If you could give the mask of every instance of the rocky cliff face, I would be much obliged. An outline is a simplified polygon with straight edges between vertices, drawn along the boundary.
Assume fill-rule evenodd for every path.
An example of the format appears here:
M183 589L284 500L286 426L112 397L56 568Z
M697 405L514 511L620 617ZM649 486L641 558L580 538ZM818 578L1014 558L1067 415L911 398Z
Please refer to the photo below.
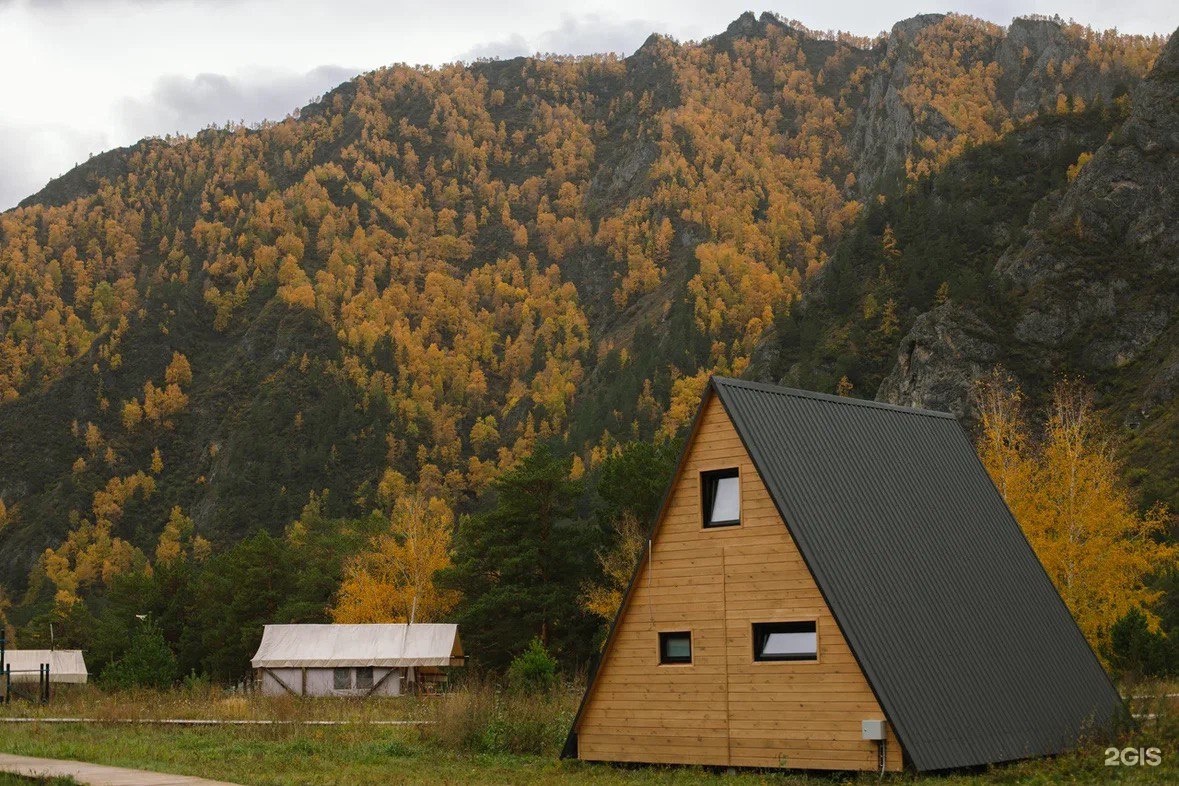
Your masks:
M935 107L915 105L914 96L928 95L920 84L922 68L929 68L938 57L938 67L960 68L962 75L981 68L994 67L971 90L992 93L986 97L995 105L979 121L987 123L997 135L1011 124L1045 110L1053 110L1061 92L1079 98L1087 105L1097 101L1109 102L1129 90L1136 80L1120 65L1100 64L1089 52L1090 42L1058 21L1038 18L1014 19L1008 28L972 26L969 31L971 41L949 55L929 46L929 39L940 33L939 28L959 23L957 19L944 14L922 14L896 24L877 48L878 57L857 109L850 144L861 194L872 194L883 189L919 148L948 140L971 126L968 117L948 118Z
M916 129L912 109L901 96L909 81L909 71L920 58L920 52L914 47L914 39L923 29L944 19L945 14L925 14L897 23L882 44L880 63L869 82L852 131L850 146L853 151L857 179L861 192L866 194L878 191L889 176L903 170L906 159L913 148ZM939 116L925 131L939 137L947 133Z
M1171 357L1158 343L1168 344L1179 309L1179 106L1179 35L1173 37L1149 76L1133 94L1131 116L1091 158L1064 192L1051 194L1034 208L1027 240L1005 253L994 268L998 283L1015 295L1012 334L1019 352L1052 367L1066 367L1095 375L1128 367L1152 352ZM963 343L964 319L974 336L993 334L994 327L984 326L960 308L938 308L922 316L901 343L896 366L877 396L882 400L969 413L969 387L963 383L995 355L977 340ZM1176 368L1164 360L1148 378L1143 390L1153 391L1141 405L1151 410L1172 401Z
M948 302L920 316L912 329L901 342L893 371L882 383L876 395L878 400L896 404L951 412L964 421L971 418L971 392L975 383L1001 360L1002 353L996 342L993 329L966 307Z
M900 344L894 368L877 393L878 400L948 410L971 419L971 380L995 362L1016 363L1023 369L1025 386L1034 387L1061 373L1080 374L1096 385L1106 407L1126 429L1126 449L1132 460L1155 466L1152 475L1174 478L1179 465L1170 449L1179 430L1179 218L1179 36L1176 32L1133 97L1129 117L1092 156L1063 191L1048 195L1033 209L1026 240L1015 244L996 262L993 284L1011 297L1007 311L984 322L960 307L947 305L922 314ZM1171 491L1168 483L1157 483L1156 497L1167 499ZM997 332L1006 334L1004 351L997 351L992 341Z
M1027 243L1001 259L995 270L1025 297L1025 308L1015 330L1018 340L1052 350L1081 342L1084 365L1097 369L1115 368L1131 363L1164 333L1178 306L1174 284L1179 277L1179 190L1175 186L1179 171L1179 39L1173 39L1149 76L1134 94L1131 116L1081 170L1064 195L1041 206L1041 218Z

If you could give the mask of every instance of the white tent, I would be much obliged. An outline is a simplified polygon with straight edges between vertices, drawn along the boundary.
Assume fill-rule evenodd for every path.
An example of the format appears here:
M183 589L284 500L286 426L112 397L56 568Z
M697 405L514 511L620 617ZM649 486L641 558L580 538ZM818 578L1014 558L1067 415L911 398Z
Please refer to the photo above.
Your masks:
M38 682L40 678L40 669L45 663L50 665L50 683L85 684L88 679L88 672L81 650L10 650L6 649L4 655L5 666L11 666L12 683L21 683Z
M302 696L395 696L403 693L403 682L412 691L434 690L446 680L443 668L463 664L464 659L456 624L297 624L265 626L262 641L251 663L257 674L262 692L272 695L287 693Z
M254 668L321 668L359 666L391 667L452 666L463 655L455 624L291 624L265 626L261 644L251 663Z

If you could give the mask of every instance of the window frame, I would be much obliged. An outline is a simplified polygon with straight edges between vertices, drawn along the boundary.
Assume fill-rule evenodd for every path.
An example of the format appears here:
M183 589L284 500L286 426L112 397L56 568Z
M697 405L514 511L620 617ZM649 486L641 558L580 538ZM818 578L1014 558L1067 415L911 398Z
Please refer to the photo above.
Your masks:
M370 665L365 667L356 667L353 681L354 689L359 690L371 690L374 684L375 678L374 668ZM367 684L362 684L361 676L362 672L367 673Z
M658 661L660 666L691 666L694 661L694 652L692 644L692 630L674 630L672 631L659 631L658 636ZM679 656L669 656L667 652L667 642L674 637L684 637L687 636L688 648L688 654L686 658Z
M340 691L353 689L353 680L354 676L352 667L333 667L333 690ZM340 685L342 675L346 675L347 684L343 686Z
M700 471L700 509L703 528L710 529L739 526L743 523L741 517L742 499L741 474L739 466L732 466ZM719 481L728 478L735 478L737 482L737 518L715 522L711 521L711 512L714 505L717 486Z
M793 619L764 622L751 622L751 638L753 662L758 664L773 663L817 663L819 659L819 627L817 619ZM807 654L772 655L763 655L759 652L764 646L760 639L774 633L807 633L812 631L805 628L813 629L815 639L815 648L813 653ZM803 625L803 630L789 630Z

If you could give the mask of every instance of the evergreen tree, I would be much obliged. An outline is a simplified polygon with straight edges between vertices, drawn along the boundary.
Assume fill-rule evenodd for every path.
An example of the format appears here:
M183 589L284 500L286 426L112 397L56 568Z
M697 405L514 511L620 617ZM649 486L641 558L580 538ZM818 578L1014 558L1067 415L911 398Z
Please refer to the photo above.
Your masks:
M439 573L439 584L463 594L457 613L467 651L480 663L501 670L536 637L566 665L587 658L594 623L579 605L580 587L593 563L596 532L572 516L582 484L569 478L569 462L555 456L543 446L494 483L495 503L489 511L462 520L456 537L454 566Z
M149 617L132 637L127 653L120 659L110 664L102 671L100 681L105 685L116 688L149 687L164 689L172 686L178 675L177 659L167 643L160 629Z
M1147 616L1136 606L1122 616L1111 628L1106 656L1111 666L1120 676L1135 678L1164 676L1168 670L1168 639L1160 632L1151 630Z
M611 455L602 462L597 490L602 502L600 513L603 519L613 521L628 512L646 526L651 525L673 474L680 443L673 441L656 442L634 441L623 444L618 453Z

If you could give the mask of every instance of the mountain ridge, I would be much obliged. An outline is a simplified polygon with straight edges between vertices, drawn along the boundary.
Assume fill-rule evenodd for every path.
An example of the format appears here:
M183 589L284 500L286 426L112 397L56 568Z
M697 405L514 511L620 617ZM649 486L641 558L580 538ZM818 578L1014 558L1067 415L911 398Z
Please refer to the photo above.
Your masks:
M1001 27L951 14L922 17L873 42L814 34L766 14L743 16L711 40L682 44L654 35L630 58L516 59L428 69L386 68L351 79L288 119L253 129L209 129L187 139L149 140L98 156L0 216L0 498L11 512L0 530L0 583L19 591L50 550L74 569L114 541L149 554L171 508L179 505L216 544L287 525L314 493L332 515L355 515L380 506L380 489L414 488L466 509L495 476L541 443L557 443L592 467L624 440L672 437L683 425L707 375L783 376L760 355L839 269L836 263L878 243L888 209L937 182L964 182L980 173L953 169L967 159L983 166L1018 155L1018 138L1039 149L1038 195L1058 189L1066 167L1118 121L1158 42L1049 22ZM932 291L894 313L896 326L854 349L882 364L927 310ZM1005 76L997 55L1013 34L1021 43L1018 74ZM874 396L878 370L857 381L856 394ZM192 364L190 381L172 370L176 352ZM823 373L813 386L832 392L840 376ZM953 186L946 198L977 200L977 192ZM92 543L78 540L88 525L102 534ZM961 264L963 282L982 274ZM888 311L882 296L871 319Z

